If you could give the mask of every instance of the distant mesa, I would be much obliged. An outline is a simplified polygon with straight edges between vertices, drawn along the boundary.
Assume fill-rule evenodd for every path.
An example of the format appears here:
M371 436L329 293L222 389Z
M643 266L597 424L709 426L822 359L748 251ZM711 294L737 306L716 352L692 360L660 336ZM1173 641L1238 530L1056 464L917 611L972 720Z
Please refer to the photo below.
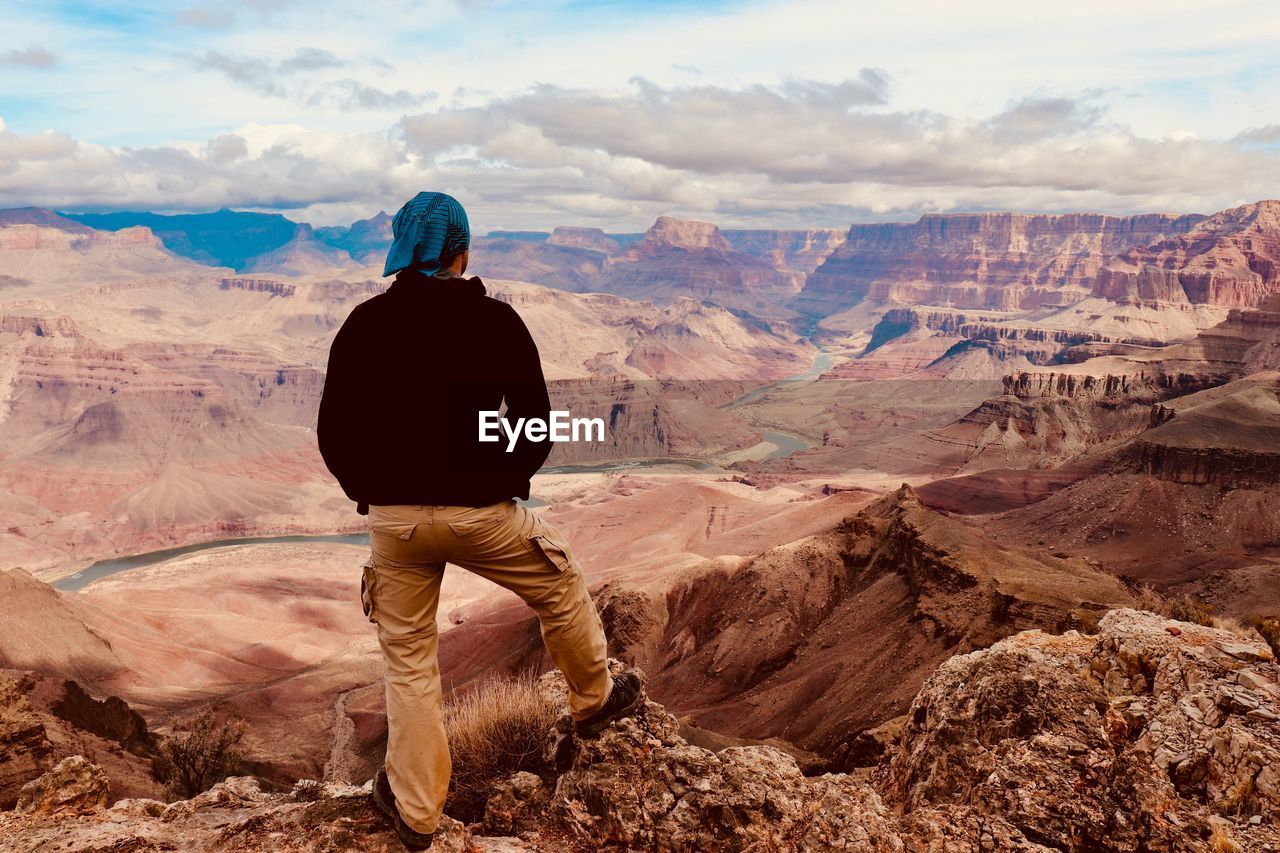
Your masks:
M724 237L717 226L707 222L677 219L669 216L660 216L646 234L637 251L642 252L648 247L674 247L693 250L706 249L724 252L732 251L732 247Z
M298 225L282 215L223 209L213 213L168 215L145 212L65 213L64 217L94 229L112 231L139 226L150 228L169 250L180 256L213 266L225 266L243 272L253 257L278 249L294 239Z
M34 207L0 210L0 228L16 225L35 225L43 227L54 228L76 234L92 234L92 228L77 221L73 218L58 214L49 209Z
M359 266L348 252L326 244L318 240L312 226L300 223L295 229L293 237L282 246L249 259L243 266L243 271L251 273L271 273L287 275L301 275L322 274L339 270L353 269Z
M622 249L621 243L605 234L602 229L581 227L558 226L547 239L548 244L567 246L597 251L610 255L617 253Z
M332 226L315 229L315 238L323 243L346 252L353 258L366 265L381 262L392 240L391 228L393 217L384 210L372 217L354 222L349 226Z

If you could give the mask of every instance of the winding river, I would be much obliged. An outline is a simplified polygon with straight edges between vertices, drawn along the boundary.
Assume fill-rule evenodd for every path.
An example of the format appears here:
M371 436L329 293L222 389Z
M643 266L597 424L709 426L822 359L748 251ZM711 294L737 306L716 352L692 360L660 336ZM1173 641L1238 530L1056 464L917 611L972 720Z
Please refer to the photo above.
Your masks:
M223 539L96 561L79 571L51 582L54 588L65 591L80 590L97 581L120 572L152 565L198 551L248 544L327 542L369 546L368 533L351 534L262 536ZM577 465L556 466L543 471L552 474L621 471L638 471L657 466L678 464L698 470L708 470L718 466L701 460L661 457ZM761 386L726 404L722 408L736 408L753 402L784 383L814 380L831 367L831 358L827 353L820 351L812 366L802 373ZM797 435L757 426L763 440L776 446L764 459L783 458L811 446L811 442ZM546 503L536 497L520 503L530 506L539 506Z

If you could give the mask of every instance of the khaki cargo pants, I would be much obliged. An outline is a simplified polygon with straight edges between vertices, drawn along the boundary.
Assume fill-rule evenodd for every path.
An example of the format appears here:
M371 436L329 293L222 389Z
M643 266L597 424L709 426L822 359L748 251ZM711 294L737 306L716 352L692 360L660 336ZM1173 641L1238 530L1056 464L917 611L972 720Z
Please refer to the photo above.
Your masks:
M518 594L537 614L547 651L568 682L570 710L576 718L586 717L606 703L611 686L603 625L588 594L583 573L558 530L513 499L485 507L406 505L369 507L372 558L362 580L362 599L366 614L376 623L384 659L388 733L385 768L401 817L418 832L434 832L441 816L451 772L438 663L437 604L446 561L476 573Z

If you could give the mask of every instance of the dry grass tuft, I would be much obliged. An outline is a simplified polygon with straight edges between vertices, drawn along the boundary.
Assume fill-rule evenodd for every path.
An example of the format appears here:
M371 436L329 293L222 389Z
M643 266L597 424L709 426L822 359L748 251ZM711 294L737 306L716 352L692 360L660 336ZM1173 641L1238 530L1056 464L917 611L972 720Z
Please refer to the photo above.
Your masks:
M536 772L548 732L557 718L556 706L538 690L531 674L512 680L492 679L460 697L447 708L445 725L452 759L452 778L445 810L450 816L467 823L482 819L486 802L494 783L522 770Z
M1217 811L1224 816L1240 816L1251 812L1254 789L1254 782L1253 777L1246 777L1237 787L1232 790L1223 798L1214 804Z
M1253 628L1269 645L1276 656L1280 659L1280 616L1273 616L1269 617L1255 617L1250 621Z
M1208 627L1215 627L1217 620L1212 606L1185 594L1176 599L1163 596L1152 587L1144 584L1137 589L1135 608L1172 619Z
M1172 619L1208 627L1214 627L1214 612L1212 606L1193 598L1187 594L1171 602L1165 615Z
M1240 853L1240 848L1235 842L1229 829L1219 823L1214 823L1208 847L1212 853Z
M1150 585L1144 584L1137 591L1136 609L1160 615L1167 615L1170 603Z
M1233 617L1225 616L1214 616L1212 620L1212 626L1218 629L1230 632L1243 639L1251 641L1256 641L1259 639L1258 635L1252 627L1243 623L1239 620Z

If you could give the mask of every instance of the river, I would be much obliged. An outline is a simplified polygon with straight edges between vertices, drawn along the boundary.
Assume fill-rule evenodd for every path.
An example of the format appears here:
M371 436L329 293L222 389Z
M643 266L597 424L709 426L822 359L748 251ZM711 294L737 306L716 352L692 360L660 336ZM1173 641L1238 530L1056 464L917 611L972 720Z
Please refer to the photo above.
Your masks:
M131 555L100 560L75 573L51 582L54 588L65 591L79 590L98 580L120 572L152 565L198 551L249 544L326 542L369 546L368 533L352 534L263 536L223 539ZM718 467L702 460L662 457L657 458L558 466L542 471L550 474L637 471L661 465L681 465L702 471ZM734 408L753 402L784 383L815 380L832 365L830 355L820 351L813 365L804 372L757 388L721 407ZM811 446L810 442L798 435L757 427L763 440L776 446L764 459L783 458ZM541 507L545 502L533 496L522 504Z

